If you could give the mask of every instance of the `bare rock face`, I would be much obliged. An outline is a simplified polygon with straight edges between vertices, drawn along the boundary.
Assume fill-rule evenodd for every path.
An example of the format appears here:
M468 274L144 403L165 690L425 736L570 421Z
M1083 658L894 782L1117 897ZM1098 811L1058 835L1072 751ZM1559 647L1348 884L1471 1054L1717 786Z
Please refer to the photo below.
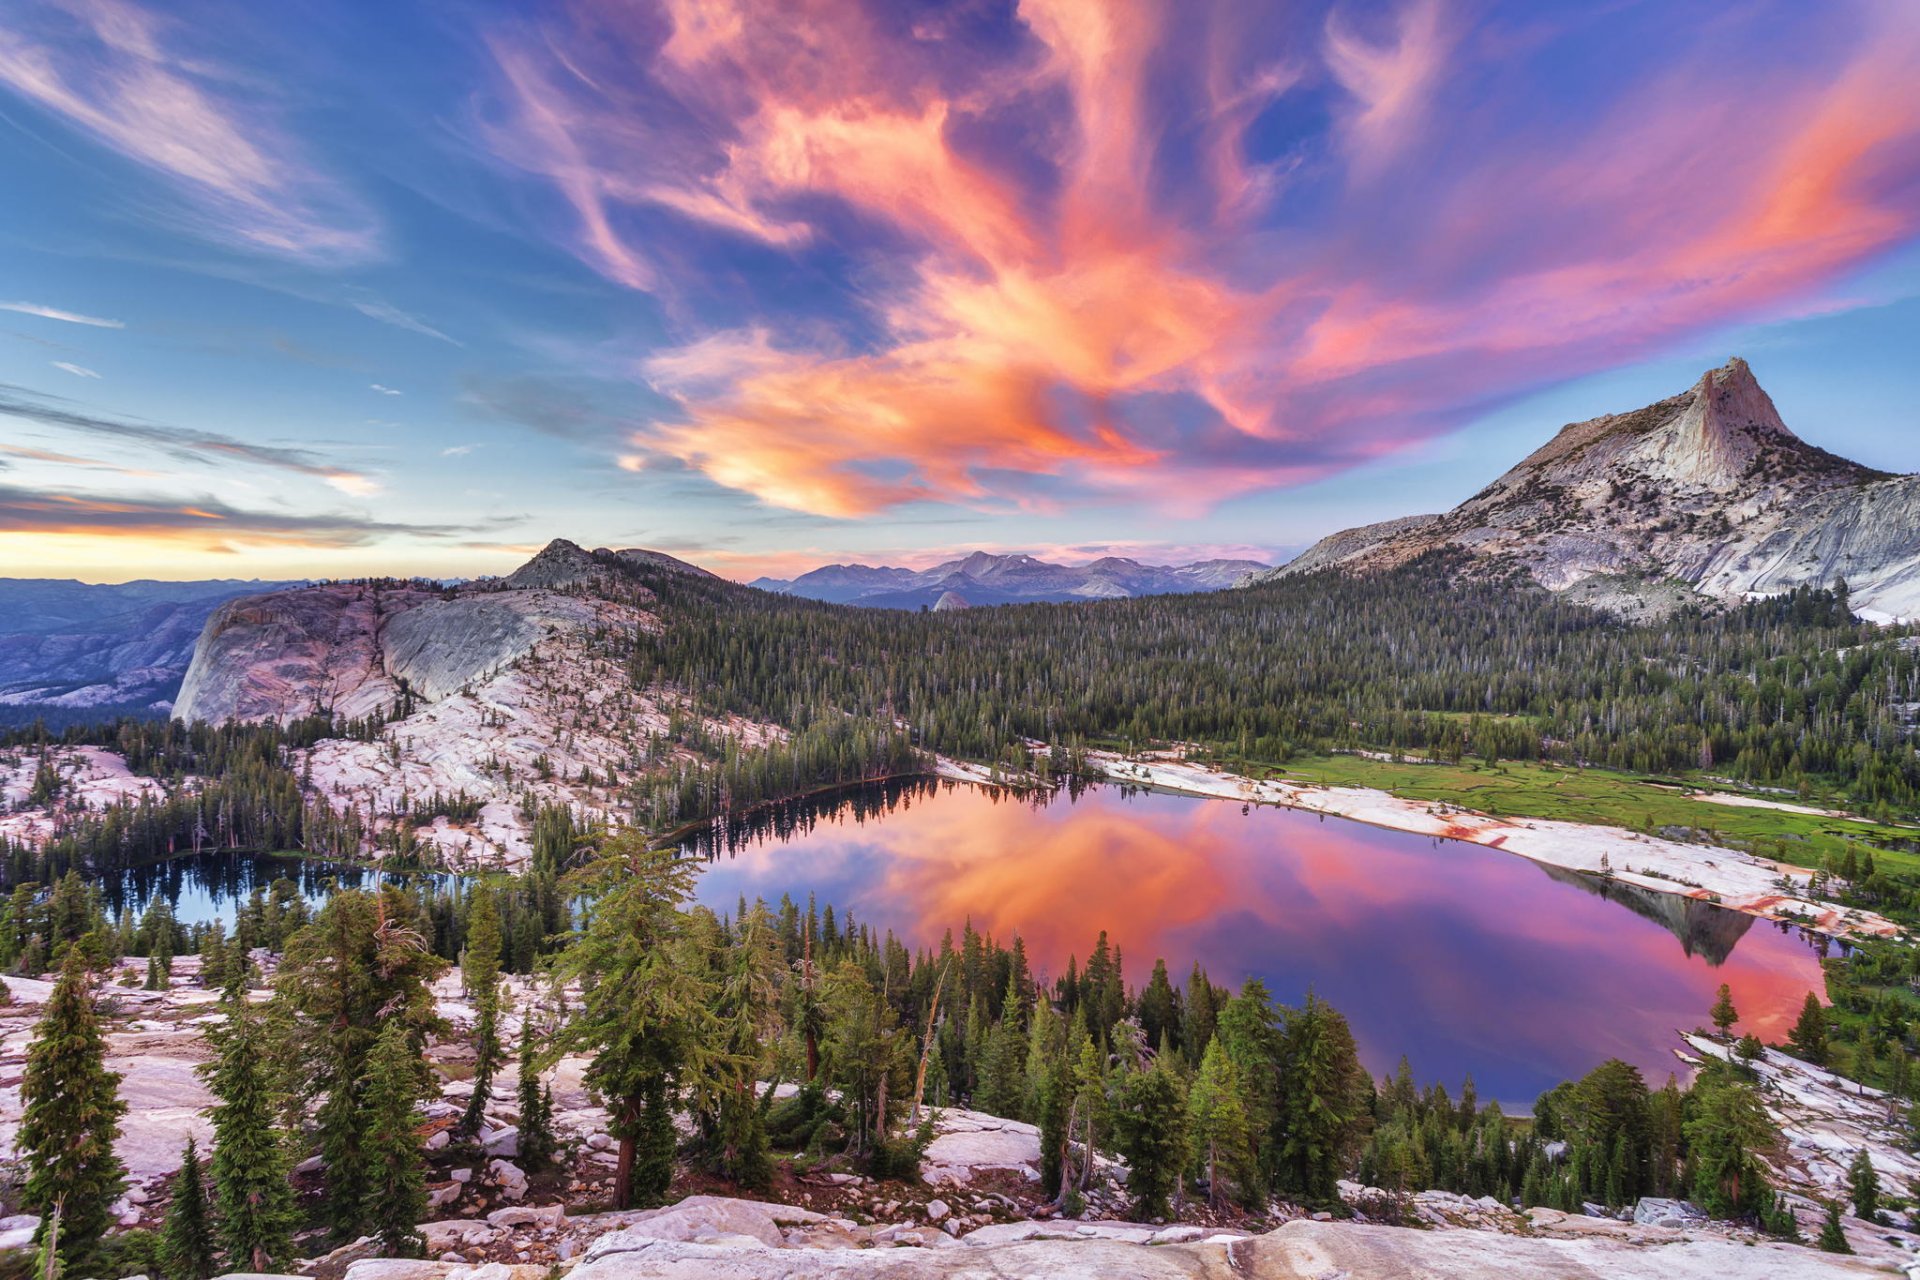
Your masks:
M1429 551L1447 548L1469 552L1473 570L1497 575L1517 569L1552 591L1581 587L1592 602L1629 615L1659 613L1685 597L1654 588L1666 582L1721 601L1846 579L1856 607L1870 617L1890 618L1920 615L1920 476L1888 476L1838 457L1799 439L1786 425L1745 361L1738 358L1705 373L1689 391L1633 412L1572 424L1477 495L1445 515L1414 517L1337 533L1258 581L1333 567L1362 572L1395 567Z
M1759 1280L1787 1275L1822 1280L1886 1274L1869 1261L1820 1254L1804 1247L1696 1238L1657 1227L1610 1227L1543 1238L1467 1230L1422 1230L1297 1219L1263 1236L1156 1240L1110 1237L1091 1228L1077 1238L1010 1239L991 1227L935 1248L775 1248L749 1236L714 1236L701 1241L605 1237L572 1273L573 1280L881 1280L951 1280L989 1276L1004 1280L1322 1280L1332 1277L1421 1277L1425 1280L1478 1280L1494 1274L1511 1280Z
M492 673L529 651L542 639L565 628L589 623L595 615L591 606L581 599L541 591L507 592L431 600L393 616L383 630L380 645L387 673L430 701L436 701Z
M174 716L186 722L271 719L284 720L327 710L344 717L360 717L391 702L399 689L386 670L379 634L389 618L433 597L415 588L386 589L354 584L310 587L239 599L221 606L207 620L175 704Z
M354 856L382 847L375 838L389 832L430 848L443 864L456 869L524 865L531 856L531 805L563 805L584 821L612 820L623 805L623 783L649 762L637 758L634 744L666 735L680 701L673 692L637 687L625 664L625 640L658 626L660 574L704 574L668 556L640 550L590 552L558 539L509 577L447 587L431 583L335 583L243 598L219 607L204 627L174 711L182 721L288 720L324 712L341 719L377 718L364 732L326 738L294 754L309 795L363 824L331 853ZM781 731L743 721L709 720L707 732L759 745ZM459 818L445 811L417 822L410 817L425 797L461 797Z

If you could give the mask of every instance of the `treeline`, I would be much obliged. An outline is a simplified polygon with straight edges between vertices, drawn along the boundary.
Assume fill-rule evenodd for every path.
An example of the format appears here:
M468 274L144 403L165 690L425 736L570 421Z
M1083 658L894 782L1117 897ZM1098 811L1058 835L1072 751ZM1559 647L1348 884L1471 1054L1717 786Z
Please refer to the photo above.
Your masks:
M1713 771L1756 783L1794 787L1811 778L1845 791L1860 805L1910 809L1920 800L1920 768L1909 721L1920 696L1920 654L1898 642L1903 633L1854 621L1843 591L1805 589L1718 613L1686 612L1654 626L1627 626L1549 593L1449 578L1445 560L1432 558L1392 574L1354 579L1327 572L1226 592L1065 605L1025 605L922 614L832 606L625 563L664 602L662 631L634 636L629 672L638 685L666 684L716 714L735 713L797 728L842 715L906 726L919 749L994 761L1023 739L1062 744L1192 741L1239 760L1280 763L1297 753L1366 748L1582 763L1643 772Z

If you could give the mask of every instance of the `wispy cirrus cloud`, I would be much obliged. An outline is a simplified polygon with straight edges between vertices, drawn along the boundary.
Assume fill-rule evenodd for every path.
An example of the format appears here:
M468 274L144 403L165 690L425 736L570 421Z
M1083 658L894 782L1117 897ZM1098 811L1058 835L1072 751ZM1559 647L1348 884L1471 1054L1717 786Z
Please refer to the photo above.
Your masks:
M622 464L639 471L667 456L779 507L849 518L924 500L1041 511L1092 499L1198 511L1238 493L1310 480L1395 452L1542 383L1603 368L1717 326L1811 307L1849 273L1920 236L1920 9L1870 0L1680 24L1642 12L1411 0L1390 6L1023 0L1004 21L982 13L910 26L868 3L672 0L654 7L585 0L562 18L492 36L501 102L485 133L497 155L551 183L565 212L556 234L610 280L672 299L684 341L634 358L633 373L675 406L634 429ZM1567 75L1595 58L1594 23L1637 53L1599 78ZM754 272L811 286L754 293Z
M142 477L152 477L156 473L146 470L127 467L97 459L23 446L0 446L0 455L27 461L113 472L119 474Z
M306 157L304 148L273 122L273 109L236 77L188 50L183 24L124 0L23 0L0 29L0 84L94 140L166 179L185 200L188 220L207 236L275 255L319 264L361 261L377 255L381 239L375 218L360 199Z
M122 321L97 317L22 301L0 302L0 311L7 311L77 325L111 329L122 329L126 326Z
M51 366L76 377L97 380L102 377L99 373L87 367L66 361L53 361Z
M296 546L338 548L366 545L384 537L399 535L438 540L461 539L502 527L498 522L452 525L416 524L373 520L339 513L300 514L239 508L211 496L195 500L32 489L0 483L0 534L41 534L78 536L141 537L183 544L201 550L234 551L251 546Z
M315 478L349 495L363 496L379 491L379 480L363 472L334 464L310 450L246 441L225 434L124 419L94 413L64 398L43 395L18 386L0 384L0 417L29 421L84 437L150 447L175 458L193 462L242 462Z

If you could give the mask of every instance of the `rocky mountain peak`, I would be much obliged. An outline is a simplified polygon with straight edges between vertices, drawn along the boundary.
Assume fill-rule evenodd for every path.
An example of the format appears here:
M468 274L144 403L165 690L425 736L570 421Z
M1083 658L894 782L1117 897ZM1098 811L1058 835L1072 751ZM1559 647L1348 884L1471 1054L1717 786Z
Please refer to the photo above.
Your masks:
M1391 568L1429 551L1447 548L1467 554L1470 564L1502 576L1517 568L1550 590L1574 588L1624 602L1621 612L1670 607L1688 588L1723 601L1847 577L1857 603L1877 616L1911 617L1920 605L1920 549L1911 532L1920 520L1920 477L1891 477L1832 454L1795 436L1746 361L1737 357L1704 372L1689 390L1633 411L1572 424L1468 501L1442 516L1407 518L1331 535L1277 572L1276 577L1337 566L1356 572Z
M585 580L602 571L591 554L576 544L564 538L555 538L531 559L503 580L504 585L513 589L554 588Z
M1763 390L1746 361L1736 356L1723 366L1706 371L1687 395L1687 404L1670 424L1656 456L1666 463L1672 479L1724 491L1753 478L1754 462L1772 448L1804 448L1803 443L1786 427L1769 395Z

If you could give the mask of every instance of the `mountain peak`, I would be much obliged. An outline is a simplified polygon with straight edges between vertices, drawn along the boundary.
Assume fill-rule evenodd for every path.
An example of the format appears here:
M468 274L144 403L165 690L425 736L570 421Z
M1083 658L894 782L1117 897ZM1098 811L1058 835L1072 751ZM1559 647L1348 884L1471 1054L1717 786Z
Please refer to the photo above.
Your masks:
M563 538L555 538L524 564L503 580L506 586L517 589L544 587L552 588L580 581L598 571L592 555L575 543Z
M1427 551L1450 547L1493 574L1521 569L1547 589L1564 590L1582 582L1682 583L1721 600L1827 582L1843 573L1855 590L1855 601L1888 616L1911 616L1920 597L1920 568L1910 535L1920 512L1920 477L1891 477L1830 453L1795 436L1745 360L1737 357L1702 373L1690 389L1636 410L1571 424L1485 489L1449 513L1331 534L1277 573L1283 575L1336 566L1356 571L1393 567ZM1646 603L1636 595L1621 607L1628 612Z

